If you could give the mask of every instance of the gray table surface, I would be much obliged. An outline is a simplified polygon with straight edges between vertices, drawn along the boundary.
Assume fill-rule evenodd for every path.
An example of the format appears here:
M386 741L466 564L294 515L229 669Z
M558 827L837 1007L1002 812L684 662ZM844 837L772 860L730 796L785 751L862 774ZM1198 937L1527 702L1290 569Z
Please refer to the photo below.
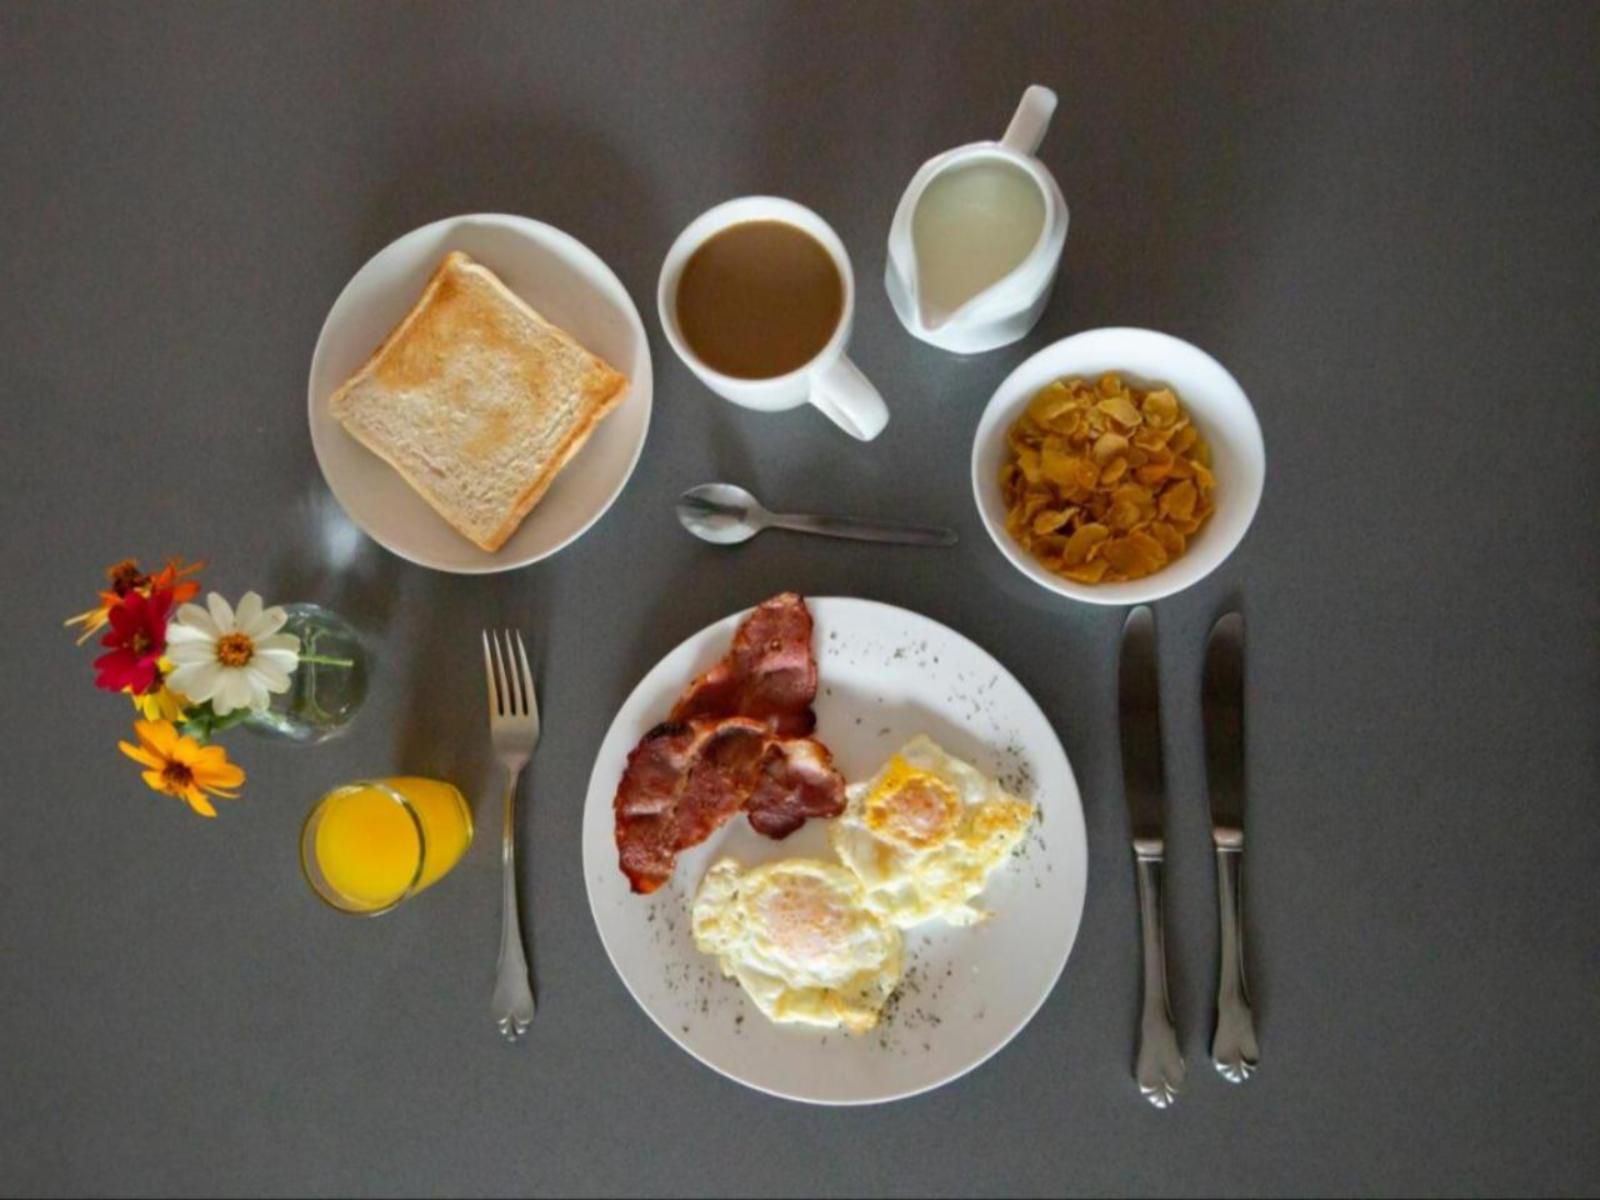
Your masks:
M8 269L0 345L6 656L0 849L0 1193L101 1193L1568 1193L1600 1190L1599 657L1600 6L1574 5L1096 5L42 6L0 7L0 259ZM661 654L704 624L778 589L865 596L917 609L968 634L1012 668L1055 721L1085 793L1092 880L1081 935L1060 987L1013 1046L957 1086L874 1111L826 1112L765 1098L709 1073L655 1030L612 972L588 913L579 863L580 809L594 751L619 701ZM1138 962L1112 708L1118 613L1056 600L1015 574L983 534L966 485L970 436L986 396L1011 367L1054 337L1105 324L1143 324L1193 339L1231 366L1259 409L1271 462L1265 504L1243 548L1208 582L1160 606L1165 668L1193 678L1209 617L1240 596L1252 637L1253 798L1250 915L1266 1065L1243 1090L1205 1067L1214 965L1213 890L1193 689L1168 692L1174 1000L1194 1076L1175 1111L1150 1111L1129 1083ZM439 216L478 209L526 213L569 230L609 260L644 311L657 361L655 418L639 470L608 517L554 560L499 578L454 578L410 566L362 539L350 562L329 557L346 526L319 477L304 425L304 379L320 321L351 272L396 235ZM301 752L234 735L249 794L210 824L145 790L115 747L129 713L91 688L87 653L60 630L109 561L178 552L209 558L212 586L323 601L355 617L379 642L373 700L346 741ZM547 726L524 819L524 878L542 1006L530 1046L506 1050L485 1019L498 912L494 838L425 900L374 924L321 910L296 874L296 831L318 791L342 778L401 769L449 776L488 796L475 631L502 621L530 629L541 665ZM828 216L853 252L862 288L855 351L894 409L884 437L858 446L808 412L762 417L714 401L666 350L649 300L670 236L711 202L756 190L792 195ZM891 210L917 164L950 144L995 135L1029 81L1055 86L1062 104L1044 151L1073 208L1062 287L1025 343L961 362L915 342L897 326L879 284ZM946 522L963 538L955 552L894 552L771 535L734 553L692 543L670 516L677 490L722 476L776 499Z

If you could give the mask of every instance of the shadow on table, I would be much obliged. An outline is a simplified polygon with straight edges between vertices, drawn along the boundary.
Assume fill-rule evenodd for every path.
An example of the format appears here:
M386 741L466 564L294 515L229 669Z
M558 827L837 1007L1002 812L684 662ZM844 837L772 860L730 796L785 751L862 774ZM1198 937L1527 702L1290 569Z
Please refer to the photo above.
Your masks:
M503 783L489 739L482 633L487 630L520 631L534 674L536 695L547 696L543 671L547 656L547 622L540 619L548 587L538 570L507 573L489 578L426 572L412 587L421 594L422 632L411 656L411 674L401 685L406 702L398 717L396 760L406 772L450 780L460 787L479 823L493 822Z
M762 480L758 474L758 465L741 428L736 425L731 413L714 410L709 427L709 441L716 481L733 483L746 488L759 497L763 495ZM714 402L723 407L728 407L718 397ZM685 489L700 482L685 483ZM684 531L686 537L693 536Z
M663 524L670 523L661 569L665 576L644 601L644 611L631 630L621 631L628 651L618 666L619 702L655 664L683 640L716 620L757 603L788 585L766 577L750 545L726 547L703 543L681 528L669 509L680 492L702 482L731 481L762 495L764 478L741 417L749 415L713 396L696 398L711 407L704 428L711 464L704 477L677 477L660 502L668 511Z
M271 568L271 595L285 601L308 601L323 605L351 621L372 646L378 645L390 621L402 564L365 535L350 521L319 477L312 476L292 515L293 535L281 539L285 549Z
M473 212L497 212L528 216L567 231L603 257L623 281L643 313L653 292L653 275L645 279L637 268L653 271L666 245L652 186L636 164L624 158L602 132L521 114L462 122L434 136L408 139L378 177L385 181L372 194L363 243L371 253L398 236L437 219Z
M271 572L271 594L286 601L309 601L324 605L351 621L362 635L369 652L369 686L394 687L404 699L397 708L393 762L397 772L447 780L460 787L479 820L485 816L494 766L488 735L481 636L484 629L520 629L537 677L545 656L545 626L531 615L539 612L545 587L536 571L490 576L457 576L411 567L361 533L318 479L294 508L297 527ZM398 645L387 635L401 591L409 592L418 611L415 645ZM390 674L391 658L406 674Z

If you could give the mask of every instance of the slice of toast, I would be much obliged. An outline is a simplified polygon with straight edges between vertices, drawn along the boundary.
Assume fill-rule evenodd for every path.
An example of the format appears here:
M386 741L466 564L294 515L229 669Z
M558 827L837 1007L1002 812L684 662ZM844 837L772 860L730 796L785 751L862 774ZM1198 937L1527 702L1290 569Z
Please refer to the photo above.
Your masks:
M331 412L353 436L392 465L451 525L487 552L500 549L597 426L623 400L629 380L531 308L486 267L458 251L445 256L416 303L365 364L330 399Z

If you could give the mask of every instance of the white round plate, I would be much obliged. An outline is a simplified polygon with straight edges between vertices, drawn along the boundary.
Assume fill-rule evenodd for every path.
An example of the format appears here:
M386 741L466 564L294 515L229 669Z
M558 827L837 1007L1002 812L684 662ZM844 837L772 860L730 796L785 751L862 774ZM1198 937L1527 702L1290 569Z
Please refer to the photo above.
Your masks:
M648 430L653 392L651 357L641 317L620 281L599 257L571 236L538 221L512 215L478 214L443 219L406 234L379 252L358 271L334 303L315 346L309 381L309 422L314 450L330 490L353 522L387 549L422 566L462 574L492 573L519 567L550 556L581 535L609 508L634 470ZM392 468L350 436L328 411L329 397L362 365L415 302L446 252L460 249L490 268L523 300L630 379L630 389L499 552L485 552L455 530Z
M1239 544L1255 517L1262 496L1266 465L1262 432L1254 410L1239 383L1216 359L1188 342L1163 333L1135 328L1105 328L1078 333L1045 347L1018 366L998 387L981 417L975 436L971 461L973 492L984 524L995 544L1018 570L1043 587L1068 597L1096 604L1126 606L1152 602L1190 587L1222 564ZM1216 511L1190 541L1184 555L1145 578L1119 583L1084 584L1055 575L1017 544L1006 529L1006 505L998 480L1010 429L1038 389L1069 375L1092 378L1113 370L1139 386L1172 386L1212 450Z
M648 674L624 704L599 750L587 797L583 834L584 868L590 902L602 940L625 985L660 1028L700 1061L734 1080L773 1095L820 1104L871 1104L911 1096L945 1084L978 1066L1008 1043L1038 1011L1060 976L1077 933L1085 896L1088 852L1079 794L1068 760L1048 720L1012 675L980 647L941 624L902 609L855 598L810 599L819 669L818 732L848 780L866 779L906 740L923 733L1040 806L1040 817L1016 858L996 873L979 903L995 915L977 928L957 929L932 921L907 932L907 980L877 1030L859 1037L770 1023L693 943L688 906L709 864L727 854L749 864L794 856L833 859L824 822L815 821L783 843L761 838L741 816L679 859L672 881L650 897L633 896L617 864L612 800L629 752L668 712L683 687L725 653L742 614L728 617L684 641Z

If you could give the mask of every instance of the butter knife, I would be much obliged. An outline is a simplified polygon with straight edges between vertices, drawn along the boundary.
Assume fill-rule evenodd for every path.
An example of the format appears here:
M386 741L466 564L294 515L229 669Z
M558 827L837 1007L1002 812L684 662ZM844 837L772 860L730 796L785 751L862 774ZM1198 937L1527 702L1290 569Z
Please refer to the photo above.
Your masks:
M1216 1026L1211 1053L1218 1073L1231 1082L1242 1083L1254 1073L1259 1063L1259 1051L1247 984L1244 957L1242 892L1245 786L1244 752L1245 736L1243 699L1245 634L1243 615L1234 611L1221 618L1211 632L1205 662L1202 697L1208 784L1216 856L1219 911L1219 973Z
M1140 914L1143 967L1143 1000L1134 1078L1145 1098L1160 1110L1173 1104L1181 1091L1186 1070L1173 1021L1168 994L1163 902L1165 788L1161 737L1154 615L1148 606L1135 608L1124 625L1119 668L1119 704L1124 793L1129 813Z

